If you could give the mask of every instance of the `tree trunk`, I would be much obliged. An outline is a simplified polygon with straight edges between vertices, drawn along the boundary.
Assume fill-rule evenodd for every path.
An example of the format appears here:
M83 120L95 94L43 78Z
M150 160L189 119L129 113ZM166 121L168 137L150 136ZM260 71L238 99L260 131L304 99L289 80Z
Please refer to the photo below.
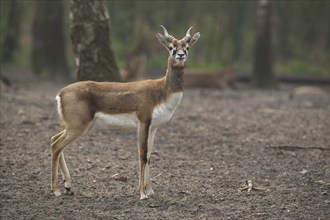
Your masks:
M109 25L110 17L104 1L94 0L87 1L85 0L71 0L71 17L72 21L71 32L71 37L75 59L78 70L78 80L111 81L121 81L119 70L117 66L114 54L111 48L110 33Z
M9 62L13 61L14 57L14 53L18 47L19 45L20 30L20 26L22 15L22 11L20 6L16 0L11 0L9 3L9 10L6 21L5 32L5 37L1 47L1 61L5 62Z
M258 19L258 27L255 45L254 66L253 79L253 83L255 87L260 88L277 88L277 82L273 73L272 62L271 34L272 25L271 21L272 13L272 0L259 0Z
M66 58L65 47L65 42L63 26L63 1L43 1L41 0L36 2L36 9L33 22L32 33L32 68L34 72L38 75L49 75L54 78L57 76L68 77L68 66Z

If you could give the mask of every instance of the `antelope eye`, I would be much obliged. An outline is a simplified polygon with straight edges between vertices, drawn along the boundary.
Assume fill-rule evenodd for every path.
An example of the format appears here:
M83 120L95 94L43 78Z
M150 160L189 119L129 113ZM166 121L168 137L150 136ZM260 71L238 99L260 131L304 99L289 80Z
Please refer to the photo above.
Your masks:
M186 50L189 50L189 47L186 47Z
M174 48L170 46L169 45L169 50L172 50Z

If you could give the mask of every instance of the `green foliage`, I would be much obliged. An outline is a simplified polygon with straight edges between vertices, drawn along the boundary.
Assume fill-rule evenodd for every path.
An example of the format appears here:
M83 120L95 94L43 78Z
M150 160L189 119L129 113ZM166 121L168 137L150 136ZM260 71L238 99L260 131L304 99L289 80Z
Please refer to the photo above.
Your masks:
M148 59L147 62L147 68L156 69L154 68L159 68L163 69L166 68L167 62L167 57L164 52L164 54L161 54L157 53L159 54L155 54Z
M113 36L120 47L114 51L123 59L134 50L137 43L146 33L153 33L161 31L158 24L164 24L174 36L183 35L187 27L194 26L194 31L201 31L200 41L195 47L188 63L189 67L195 67L202 66L213 69L229 64L234 64L244 71L250 71L253 60L253 49L255 45L255 38L257 14L257 1L179 1L173 2L157 0L153 1L111 1L114 32ZM300 1L291 1L274 1L273 26L273 56L275 60L280 60L282 63L297 59L317 65L321 65L323 69L327 69L329 57L329 2L308 0ZM160 60L158 55L153 55L148 62L149 67L162 67L165 63ZM316 70L310 68L305 70Z
M125 67L127 58L136 48L140 40L144 36L161 32L160 24L164 25L173 36L182 37L189 26L194 26L193 32L198 31L202 34L198 43L192 50L188 64L188 68L207 68L214 70L230 64L238 66L238 70L251 72L253 59L253 51L255 44L255 39L257 15L257 1L237 0L233 1L223 0L177 1L155 0L109 0L108 5L111 18L111 30L112 46L120 67ZM273 35L272 42L275 73L280 72L286 73L311 71L316 74L324 74L329 72L329 49L330 45L329 26L329 17L330 5L329 1L321 0L306 0L300 1L282 0L273 2ZM24 12L21 22L20 48L14 60L15 64L30 64L29 52L31 47L31 30L35 1L18 1ZM2 48L2 41L7 31L6 24L9 0L1 0L0 40ZM162 68L166 65L166 52L161 55L153 54L147 62L147 67ZM64 13L65 21L67 51L68 59L72 62L71 42L69 32L71 23L68 18L68 13ZM69 1L64 1L68 12Z
M316 65L315 63L311 63L304 60L294 60L283 64L277 65L277 67L276 72L280 74L313 74L323 76L328 76L330 75L329 64L328 66Z

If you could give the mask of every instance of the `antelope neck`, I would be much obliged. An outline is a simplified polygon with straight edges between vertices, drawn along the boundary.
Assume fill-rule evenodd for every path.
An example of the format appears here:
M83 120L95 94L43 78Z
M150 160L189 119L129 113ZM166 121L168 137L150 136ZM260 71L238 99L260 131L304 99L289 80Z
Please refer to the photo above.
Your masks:
M169 64L166 72L165 81L163 86L163 90L167 93L172 93L179 92L183 91L184 83L183 79L184 71L184 67L173 67L173 66Z

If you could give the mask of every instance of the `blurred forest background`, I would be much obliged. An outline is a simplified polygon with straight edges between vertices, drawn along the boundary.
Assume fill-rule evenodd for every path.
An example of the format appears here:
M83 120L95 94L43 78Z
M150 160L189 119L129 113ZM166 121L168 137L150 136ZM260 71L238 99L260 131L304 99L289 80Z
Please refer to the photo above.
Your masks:
M258 15L258 1L251 0L219 1L201 1L143 0L130 1L108 0L106 5L110 14L111 42L119 68L125 68L129 56L142 50L149 56L146 65L146 69L165 69L167 53L159 46L155 36L157 32L161 32L160 24L164 25L171 34L179 38L183 37L188 27L194 26L193 32L200 31L202 36L200 41L191 54L188 64L190 68L207 69L211 71L220 71L227 65L231 65L237 73L250 74L253 70L253 57L256 38ZM75 67L70 36L70 0L47 1L24 0L1 0L1 64L7 66L18 66L31 68L38 74L37 60L42 58L33 56L34 50L42 50L42 47L32 47L42 39L49 39L49 44L53 45L54 51L47 51L53 55L53 63L48 64L57 67L57 72L65 75L73 72ZM329 32L329 0L281 0L273 2L271 23L272 37L272 52L274 72L278 75L283 74L310 74L329 77L329 47L330 43ZM37 23L47 19L49 24L41 28Z

